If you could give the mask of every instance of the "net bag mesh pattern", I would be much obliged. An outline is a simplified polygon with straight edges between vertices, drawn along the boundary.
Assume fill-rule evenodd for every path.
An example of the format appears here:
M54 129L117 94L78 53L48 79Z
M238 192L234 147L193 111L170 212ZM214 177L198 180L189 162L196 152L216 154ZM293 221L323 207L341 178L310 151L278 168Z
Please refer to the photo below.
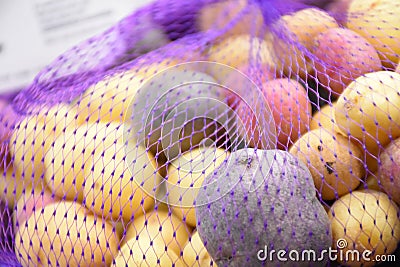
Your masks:
M390 0L283 1L263 0L225 0L175 1L159 0L137 10L106 31L69 49L41 71L30 85L11 100L0 102L0 266L376 266L392 266L399 260L400 220L400 151L400 2Z

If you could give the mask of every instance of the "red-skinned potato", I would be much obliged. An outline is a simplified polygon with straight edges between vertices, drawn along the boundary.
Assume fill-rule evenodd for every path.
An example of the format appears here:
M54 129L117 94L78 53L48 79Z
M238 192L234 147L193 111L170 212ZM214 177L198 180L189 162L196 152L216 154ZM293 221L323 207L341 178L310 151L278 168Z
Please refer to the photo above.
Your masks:
M293 143L303 134L308 131L312 112L311 105L304 87L298 82L292 79L276 79L264 83L262 88L263 93L272 112L276 126L276 130L278 137L278 148L284 149L289 147Z
M374 47L365 39L360 35L348 29L340 28L331 28L319 34L314 41L313 52L316 58L315 65L318 81L336 96L341 94L346 87L355 79L364 74L371 72L378 71L382 69L380 58Z

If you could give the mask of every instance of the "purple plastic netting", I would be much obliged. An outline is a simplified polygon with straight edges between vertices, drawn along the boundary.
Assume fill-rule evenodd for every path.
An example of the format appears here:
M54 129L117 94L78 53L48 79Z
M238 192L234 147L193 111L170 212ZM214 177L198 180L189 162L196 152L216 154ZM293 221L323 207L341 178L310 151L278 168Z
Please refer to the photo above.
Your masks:
M359 266L392 265L399 259L400 222L400 187L398 146L400 135L400 18L400 2L389 0L286 0L228 0L174 1L158 0L135 12L104 32L73 47L61 55L40 72L29 86L16 95L0 99L0 266Z

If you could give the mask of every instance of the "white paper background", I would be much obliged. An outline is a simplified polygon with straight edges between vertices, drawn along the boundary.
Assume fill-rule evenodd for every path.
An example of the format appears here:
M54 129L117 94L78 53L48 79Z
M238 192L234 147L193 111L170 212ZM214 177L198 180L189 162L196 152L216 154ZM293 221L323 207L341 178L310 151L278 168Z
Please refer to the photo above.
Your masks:
M40 69L50 62L67 49L85 39L104 30L136 9L152 1L148 0L117 0L113 1L105 0L0 0L0 93L17 89L29 84Z

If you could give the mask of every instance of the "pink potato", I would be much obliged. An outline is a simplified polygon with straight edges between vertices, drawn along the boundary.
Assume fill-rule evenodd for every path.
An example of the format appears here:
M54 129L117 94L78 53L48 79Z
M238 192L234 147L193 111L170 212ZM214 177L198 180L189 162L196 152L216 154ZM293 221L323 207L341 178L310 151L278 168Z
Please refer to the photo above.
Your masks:
M400 138L391 142L383 151L380 156L380 163L378 171L378 177L380 177L380 182L383 188L388 195L392 197L395 202L400 205Z
M347 86L354 80L364 74L381 70L382 68L380 59L374 47L364 38L358 34L348 29L340 28L332 28L321 33L315 38L314 43L313 52L316 58L315 63L318 81L335 95L340 95Z
M399 73L400 75L400 62L399 62L395 70L395 72Z
M276 129L278 137L278 148L283 149L287 149L303 134L308 131L312 113L311 104L308 98L307 92L303 86L298 82L292 79L286 79L282 78L269 81L263 84L263 93L273 114L276 125Z

